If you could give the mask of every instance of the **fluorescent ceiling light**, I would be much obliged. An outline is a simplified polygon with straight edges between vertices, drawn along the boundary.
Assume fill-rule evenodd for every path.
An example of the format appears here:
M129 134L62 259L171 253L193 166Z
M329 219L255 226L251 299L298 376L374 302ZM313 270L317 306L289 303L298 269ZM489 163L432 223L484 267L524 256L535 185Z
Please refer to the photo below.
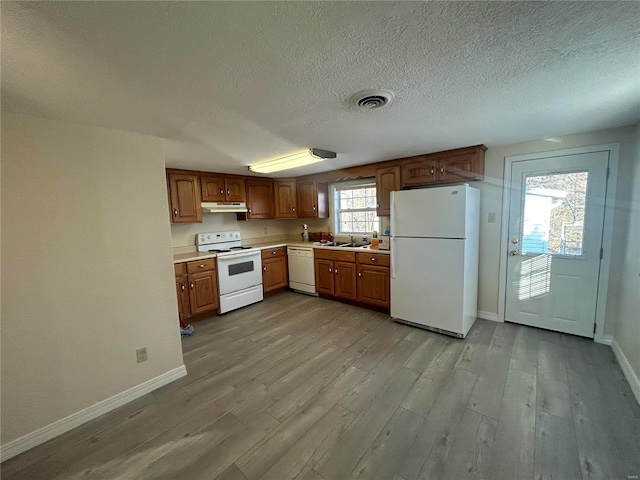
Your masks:
M251 165L248 167L250 171L257 173L270 173L316 163L322 161L327 158L336 158L336 154L337 153L319 149L310 149L301 152L267 161Z

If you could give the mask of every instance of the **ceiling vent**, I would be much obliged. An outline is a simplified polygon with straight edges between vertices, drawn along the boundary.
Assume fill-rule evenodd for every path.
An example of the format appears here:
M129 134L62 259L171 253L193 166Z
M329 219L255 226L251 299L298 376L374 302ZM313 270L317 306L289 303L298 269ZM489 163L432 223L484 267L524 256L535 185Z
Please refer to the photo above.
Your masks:
M390 103L393 99L394 95L391 91L385 90L367 90L356 94L351 97L351 103L355 106L364 109L376 109L384 106Z

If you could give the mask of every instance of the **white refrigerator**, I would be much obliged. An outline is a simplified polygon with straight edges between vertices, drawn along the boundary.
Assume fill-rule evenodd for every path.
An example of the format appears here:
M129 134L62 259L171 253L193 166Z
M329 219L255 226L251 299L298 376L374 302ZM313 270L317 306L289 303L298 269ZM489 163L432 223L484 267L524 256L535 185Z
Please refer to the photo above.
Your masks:
M391 192L391 315L396 321L462 338L466 336L477 318L477 298L478 278L480 190L466 184L460 185Z

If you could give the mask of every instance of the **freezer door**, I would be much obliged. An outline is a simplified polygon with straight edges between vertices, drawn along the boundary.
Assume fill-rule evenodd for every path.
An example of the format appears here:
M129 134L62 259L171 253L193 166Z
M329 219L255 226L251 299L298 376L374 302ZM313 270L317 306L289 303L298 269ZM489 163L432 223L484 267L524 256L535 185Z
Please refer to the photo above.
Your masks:
M397 237L465 238L465 230L466 198L468 186L464 185L400 191L391 192L391 234Z
M392 244L391 316L395 318L464 335L463 307L464 285L464 240L398 238L394 237Z

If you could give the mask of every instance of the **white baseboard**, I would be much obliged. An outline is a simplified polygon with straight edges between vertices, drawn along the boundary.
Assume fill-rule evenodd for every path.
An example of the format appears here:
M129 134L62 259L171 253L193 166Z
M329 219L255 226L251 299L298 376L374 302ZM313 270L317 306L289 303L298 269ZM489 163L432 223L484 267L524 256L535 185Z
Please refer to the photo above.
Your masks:
M608 335L596 335L594 339L595 342L606 345L612 345L613 337L614 336Z
M497 314L495 313L483 311L478 310L477 315L478 318L480 319L492 321L499 322L499 320Z
M186 367L182 366L167 372L113 396L43 427L8 443L0 447L0 461L2 462L32 448L119 407L178 379L187 374Z
M612 349L619 363L627 381L628 381L638 403L640 403L640 380L637 375L634 371L620 347L613 337L611 344Z

